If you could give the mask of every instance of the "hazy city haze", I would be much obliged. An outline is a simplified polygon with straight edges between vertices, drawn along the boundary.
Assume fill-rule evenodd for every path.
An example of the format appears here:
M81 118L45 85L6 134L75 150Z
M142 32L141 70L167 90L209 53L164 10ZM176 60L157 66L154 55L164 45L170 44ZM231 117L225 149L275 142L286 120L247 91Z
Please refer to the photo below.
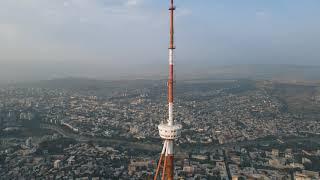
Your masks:
M151 77L164 76L167 68L168 26L167 2L155 0L14 0L1 0L0 5L0 81L12 81L50 79L58 77L78 76L109 79L131 77ZM176 16L177 62L181 67L177 71L181 74L186 70L222 65L245 64L279 64L320 65L319 58L320 23L318 19L320 2L316 0L301 1L297 0L274 0L266 1L252 0L234 1L204 0L200 1L184 0L177 0L176 4L179 9Z

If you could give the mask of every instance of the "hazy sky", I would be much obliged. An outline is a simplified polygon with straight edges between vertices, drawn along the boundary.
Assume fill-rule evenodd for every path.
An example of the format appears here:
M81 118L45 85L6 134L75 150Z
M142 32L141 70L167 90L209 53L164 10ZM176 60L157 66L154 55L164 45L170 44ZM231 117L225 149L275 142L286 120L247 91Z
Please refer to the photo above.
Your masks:
M147 74L151 76L156 76L166 71L168 39L168 8L169 0L0 0L0 80L44 79L67 76L84 76L104 78L111 78L122 76ZM293 64L320 65L320 0L176 0L177 9L176 22L177 57L176 64L184 67L232 64Z

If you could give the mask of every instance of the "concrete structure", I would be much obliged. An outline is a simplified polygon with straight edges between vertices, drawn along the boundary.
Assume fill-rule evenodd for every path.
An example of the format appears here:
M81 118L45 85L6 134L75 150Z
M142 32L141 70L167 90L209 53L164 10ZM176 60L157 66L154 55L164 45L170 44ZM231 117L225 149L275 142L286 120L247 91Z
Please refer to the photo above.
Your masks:
M54 161L54 166L53 164L54 168L59 169L60 168L62 163L61 160L58 160Z
M30 136L27 140L26 138L25 145L29 148L33 147L32 146L32 139Z

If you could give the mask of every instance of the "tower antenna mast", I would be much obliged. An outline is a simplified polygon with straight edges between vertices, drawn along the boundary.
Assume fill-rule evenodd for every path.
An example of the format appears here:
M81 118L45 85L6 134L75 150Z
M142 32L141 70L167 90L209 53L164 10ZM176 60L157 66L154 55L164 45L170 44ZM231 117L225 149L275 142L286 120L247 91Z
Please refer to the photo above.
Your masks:
M182 127L180 124L175 123L173 114L174 96L174 91L173 93L174 85L174 52L175 48L174 39L174 13L175 11L174 0L169 0L171 1L169 10L170 12L170 33L169 56L169 68L168 91L168 118L167 123L161 123L158 127L160 136L164 141L162 150L155 175L153 180L157 180L160 173L162 167L161 180L173 180L174 174L174 141L180 136Z

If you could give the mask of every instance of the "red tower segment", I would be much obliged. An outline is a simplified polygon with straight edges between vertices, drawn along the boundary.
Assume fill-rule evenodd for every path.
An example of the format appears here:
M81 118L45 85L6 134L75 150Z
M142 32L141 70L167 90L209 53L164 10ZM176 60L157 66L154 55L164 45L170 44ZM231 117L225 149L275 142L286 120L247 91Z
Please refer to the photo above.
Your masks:
M174 41L174 11L175 9L173 0L171 0L171 4L169 9L170 11L170 39L169 52L170 50L169 57L169 72L168 89L168 101L169 103L173 103L174 99L173 91L174 81L174 77L173 52L174 48L175 50Z

